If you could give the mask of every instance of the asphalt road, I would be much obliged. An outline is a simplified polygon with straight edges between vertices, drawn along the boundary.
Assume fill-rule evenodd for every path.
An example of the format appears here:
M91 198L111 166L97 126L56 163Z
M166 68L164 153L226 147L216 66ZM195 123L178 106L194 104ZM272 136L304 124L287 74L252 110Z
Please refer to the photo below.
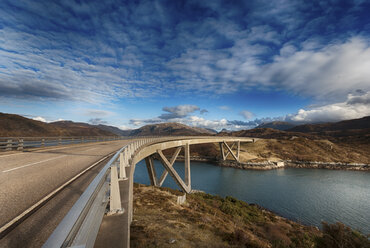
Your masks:
M55 189L80 172L108 154L117 150L129 141L109 141L90 144L72 145L64 147L58 147L26 152L2 155L0 153L0 226L2 226L31 206ZM75 188L73 195L77 192L82 193L83 189ZM85 181L90 181L94 178L90 172L92 178L85 178ZM87 187L88 183L84 183L82 187ZM69 208L74 204L72 202Z

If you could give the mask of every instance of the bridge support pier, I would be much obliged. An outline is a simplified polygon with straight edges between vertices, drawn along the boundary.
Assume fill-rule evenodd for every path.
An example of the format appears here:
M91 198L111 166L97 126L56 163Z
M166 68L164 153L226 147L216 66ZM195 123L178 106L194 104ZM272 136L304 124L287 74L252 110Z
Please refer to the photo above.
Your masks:
M168 160L161 150L157 150L160 160L162 164L165 169L158 181L155 170L152 157L145 158L150 180L152 185L161 187L168 174L172 175L171 176L182 190L187 193L191 193L191 183L190 160L190 148L189 144L179 147L177 147L169 162ZM177 157L182 149L184 149L185 157L185 162L184 160L185 168L185 178L184 180L181 178L173 167Z
M240 140L233 142L230 147L225 141L219 143L220 147L220 149L223 161L224 160L226 160L230 153L234 159L238 162L239 162L240 148ZM235 155L232 149L233 149L235 145L237 146L236 149L236 153ZM225 152L225 146L227 150L226 154Z
M158 183L156 173L152 156L150 156L145 158L146 165L148 172L149 178L152 186L159 186Z

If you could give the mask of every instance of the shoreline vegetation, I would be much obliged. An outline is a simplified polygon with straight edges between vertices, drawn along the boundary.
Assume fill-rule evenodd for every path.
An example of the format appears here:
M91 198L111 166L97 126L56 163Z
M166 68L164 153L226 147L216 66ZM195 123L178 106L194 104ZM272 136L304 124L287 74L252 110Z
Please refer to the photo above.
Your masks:
M134 213L131 228L131 247L264 247L315 247L319 248L344 247L369 247L370 241L366 236L340 223L331 224L323 223L321 230L313 226L306 226L279 216L272 212L255 204L249 204L232 197L224 197L216 196L197 191L186 195L186 201L180 205L177 197L185 195L180 191L167 188L161 188L139 184L134 185Z

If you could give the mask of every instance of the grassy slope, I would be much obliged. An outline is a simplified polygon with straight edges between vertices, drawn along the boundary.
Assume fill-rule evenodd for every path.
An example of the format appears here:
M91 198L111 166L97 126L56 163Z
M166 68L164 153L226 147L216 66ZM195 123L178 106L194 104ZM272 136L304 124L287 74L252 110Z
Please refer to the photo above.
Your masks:
M52 123L46 123L30 119L17 115L0 113L0 137L40 137L63 136L113 136L114 134L108 131L100 129L96 126L83 123L76 123L68 121L64 121Z
M357 146L342 144L344 143L335 143L325 139L312 140L300 137L293 140L273 139L260 140L255 143L243 144L241 148L241 162L252 161L280 160L307 161L334 162L353 162L369 164L370 160L369 145Z
M305 161L336 162L352 162L370 164L370 117L363 118L350 120L335 123L315 124L301 125L285 131L277 130L269 128L259 128L248 130L243 130L230 133L219 133L220 136L254 137L264 139L259 141L254 144L243 144L241 151L241 162L251 161L282 160ZM218 150L215 145L213 149Z
M24 136L28 137L43 136L61 136L65 135L65 130L55 126L50 125L46 123L39 121L32 120L18 115L0 113L0 137L12 137L10 136L17 137Z
M176 204L176 198L181 192L169 189L139 185L135 185L134 192L134 216L131 228L131 247L321 247L347 247L347 243L354 247L369 247L370 243L364 236L347 228L341 224L331 225L324 225L324 234L315 227L304 226L276 215L257 206L251 205L231 197L222 198L203 193L188 194L186 203L182 205ZM334 246L339 242L342 246Z

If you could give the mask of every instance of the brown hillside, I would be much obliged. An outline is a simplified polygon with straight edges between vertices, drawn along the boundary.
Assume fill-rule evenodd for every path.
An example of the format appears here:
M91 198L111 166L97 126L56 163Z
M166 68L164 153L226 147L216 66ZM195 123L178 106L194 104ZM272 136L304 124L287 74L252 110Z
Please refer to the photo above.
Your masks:
M33 120L17 115L0 113L0 137L23 136L33 137L40 136L62 136L66 135L66 131L61 128L39 121Z
M272 128L278 130L286 130L294 127L297 125L288 122L278 121L272 121L274 122L263 123L256 127L259 128Z
M69 135L72 136L115 136L115 134L105 130L103 130L95 126L87 124L88 123L83 123L68 121L60 121L56 122L50 123L50 125L58 127L68 131Z
M214 133L206 129L191 127L183 124L177 123L161 123L159 124L146 125L138 129L132 130L130 134L132 136L157 136L155 135L162 136L189 136L206 135L210 135L214 134Z
M362 145L366 144L370 144L370 116L364 118L343 121L335 123L315 124L310 124L302 125L292 128L286 131L292 132L296 132L305 133L311 135L317 136L328 139L334 142L339 142L343 143L356 145L358 144Z
M293 136L310 138L312 139L316 139L320 137L313 135L304 133L296 132L291 132L273 129L271 128L255 128L253 129L247 130L243 130L231 132L222 132L217 135L221 136L225 136L244 137L248 137L263 138L268 139L272 138L279 139L289 139L293 137Z
M335 123L317 124L303 125L284 131L267 128L258 128L227 133L223 132L217 135L226 136L253 137L265 139L252 144L243 144L241 151L241 162L254 161L278 160L309 161L332 162L353 162L370 164L370 117L365 117L360 119L350 120ZM216 145L213 149L218 149Z
M323 132L344 131L357 129L355 130L363 130L370 129L370 116L368 116L363 118L348 120L342 121L334 123L313 124L309 124L301 125L288 129L288 131L299 132L306 132L304 133L311 132L316 132L318 133Z
M0 113L0 137L36 137L67 136L113 136L114 134L106 130L102 130L96 126L91 125L83 123L76 123L69 121L65 121L50 123L46 123L30 119L17 115Z

